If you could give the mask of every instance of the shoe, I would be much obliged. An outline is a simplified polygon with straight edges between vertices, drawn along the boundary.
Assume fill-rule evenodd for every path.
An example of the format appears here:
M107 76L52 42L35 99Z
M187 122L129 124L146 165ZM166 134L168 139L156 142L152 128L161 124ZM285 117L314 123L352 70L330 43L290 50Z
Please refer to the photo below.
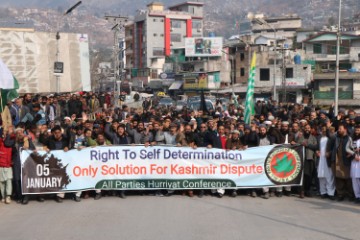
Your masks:
M285 196L290 197L291 195L291 191L286 191L285 189L284 194Z
M201 198L204 196L204 190L200 190L198 197Z
M333 201L336 200L335 196L330 196L329 194L328 198Z
M80 202L81 201L80 197L76 196L74 196L74 201L76 202Z
M219 193L218 194L218 198L222 198L224 195L225 194Z
M355 201L355 197L349 197L348 200L350 202L354 202Z
M356 204L360 204L360 198L356 198L354 202Z
M311 198L312 196L311 192L310 191L306 191L305 194L306 197Z
M251 197L256 198L257 196L256 192L254 191L251 192Z
M40 202L44 202L46 200L42 197L37 197L37 201Z
M1 201L3 203L5 203L5 199L3 197Z
M24 196L22 200L22 205L27 205L29 201L29 197L28 196Z
M102 197L101 193L96 193L95 198L94 196L94 200L98 200Z
M156 190L155 196L160 197L164 197L164 196L159 189L157 192Z
M283 192L277 192L275 193L276 197L282 198L281 197L283 196Z
M303 199L304 197L305 199L305 195L304 191L301 191L299 195L299 198Z
M321 194L321 199L324 199L329 198L328 194Z
M231 194L231 197L235 198L237 195L237 194L236 190L233 190Z
M126 196L124 191L120 191L119 197L123 199L127 198L126 197Z
M270 195L269 192L266 192L264 195L264 199L269 199Z
M60 197L57 196L56 195L55 200L57 203L62 203L63 201L64 200Z
M89 194L87 193L85 193L83 198L86 199L88 199L89 198ZM96 197L96 196L95 195L95 197Z
M189 197L193 197L194 196L193 191L189 190L191 191L188 191L188 193Z
M344 201L344 197L342 196L338 196L337 201L340 202Z
M11 200L10 196L7 196L5 199L5 203L8 204L12 203L11 202Z

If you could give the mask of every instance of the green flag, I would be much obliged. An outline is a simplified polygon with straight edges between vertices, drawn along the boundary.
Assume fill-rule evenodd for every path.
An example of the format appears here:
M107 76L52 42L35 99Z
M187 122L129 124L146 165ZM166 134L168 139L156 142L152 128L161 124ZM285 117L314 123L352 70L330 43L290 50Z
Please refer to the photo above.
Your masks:
M3 112L4 108L8 102L15 98L16 98L19 96L17 92L17 89L19 89L19 84L16 78L13 76L14 85L13 87L15 88L11 89L1 89L0 94L1 92L0 107L0 112Z
M251 116L253 116L255 112L254 107L254 90L255 84L256 64L256 53L254 52L253 54L250 72L248 81L248 85L246 97L245 108L245 119L244 119L246 124L250 124L251 120Z

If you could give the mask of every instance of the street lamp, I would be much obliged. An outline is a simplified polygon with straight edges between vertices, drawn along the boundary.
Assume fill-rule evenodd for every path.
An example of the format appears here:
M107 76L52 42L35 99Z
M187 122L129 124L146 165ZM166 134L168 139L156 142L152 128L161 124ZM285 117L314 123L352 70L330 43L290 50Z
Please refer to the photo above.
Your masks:
M62 18L70 13L82 3L82 1L80 1L78 2L67 10L63 15L57 25L56 42L56 49L57 47L56 54L56 61L54 65L54 72L56 75L56 92L60 93L60 75L55 73L57 73L57 71L56 70L57 66L60 66L61 70L58 73L63 73L63 63L60 62L59 49L59 45L60 35L59 30L60 32L60 22L64 19Z
M273 100L277 101L276 88L276 71L277 67L276 63L277 59L277 40L276 29L268 23L263 19L256 16L255 17L253 13L248 13L247 17L250 21L255 22L260 25L265 25L272 29L274 33L274 62L273 81Z

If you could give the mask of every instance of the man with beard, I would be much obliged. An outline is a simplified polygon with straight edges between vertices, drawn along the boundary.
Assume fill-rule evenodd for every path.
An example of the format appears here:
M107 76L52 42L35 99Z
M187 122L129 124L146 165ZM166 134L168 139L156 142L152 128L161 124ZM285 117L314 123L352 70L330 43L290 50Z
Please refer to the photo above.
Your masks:
M327 154L327 145L329 141L329 136L328 131L326 125L321 126L321 135L317 138L318 144L317 157L319 158L317 170L317 176L319 180L319 183L321 198L328 198L332 200L335 200L334 193L335 195L335 186L334 177L331 168L331 163L328 158L326 152Z
M204 139L207 133L207 125L205 123L201 123L200 126L200 130L198 130L196 131L195 144L198 147L206 147L206 145L204 143Z
M51 129L52 136L46 139L45 145L47 146L43 148L48 152L52 150L62 150L66 152L71 148L74 146L69 146L69 140L62 134L61 127L59 126L55 126L55 127ZM64 193L60 193L56 195L55 201L59 203L62 203L62 201L65 195ZM75 196L74 199L77 202L79 202L79 198Z
M159 144L163 144L165 143L165 139L164 132L163 133L162 128L159 122L154 122L153 125L154 129L153 129L152 133L154 137L153 142L150 144L154 145Z
M151 132L149 132L149 128L144 129L144 124L143 122L139 122L136 129L127 129L127 131L128 135L132 138L132 142L130 143L139 144L148 144L151 142L153 142L153 136Z
M284 120L281 124L281 131L280 129L281 135L281 142L279 143L288 144L294 144L296 142L293 133L289 131L289 122L285 121Z
M226 144L226 149L229 150L242 150L246 149L246 147L242 142L240 138L240 132L237 130L233 130L231 133L231 137L227 139ZM233 189L231 193L231 197L236 197L237 195L237 189Z
M313 173L315 169L315 162L316 158L315 153L318 149L317 140L311 133L311 127L308 123L304 128L304 132L302 136L298 139L298 143L304 146L305 148L305 152L304 173L304 177L303 186L301 187L300 198L304 198L304 195L308 197L311 197L311 193L310 191Z
M281 142L281 134L280 130L276 127L277 121L277 120L274 116L270 116L269 115L268 120L271 121L271 126L268 131L268 134L274 138L274 143L276 144L280 144Z
M273 137L269 136L267 132L267 129L265 125L261 124L259 127L259 142L258 146L264 146L273 145L274 140ZM268 187L264 187L263 190L264 195L264 199L269 199L270 195L269 193L269 189Z
M337 134L336 134L333 146L328 146L328 148L331 152L331 157L332 167L335 177L335 184L338 200L339 201L343 201L346 195L351 200L353 196L352 189L352 183L350 177L350 170L351 162L354 155L354 151L350 148L352 148L352 139L347 134L345 125L339 123Z
M353 138L353 148L355 152L355 156L351 164L351 175L353 187L353 189L355 196L355 203L360 204L360 124L355 127Z
M14 129L12 125L8 130L8 132L4 141L4 146L12 148L12 163L13 177L15 197L18 203L27 204L29 200L28 195L22 195L21 182L21 162L20 158L21 154L21 149L26 150L26 149L35 150L35 147L30 139L24 134L24 129L20 128ZM42 202L45 200L39 196L38 200Z

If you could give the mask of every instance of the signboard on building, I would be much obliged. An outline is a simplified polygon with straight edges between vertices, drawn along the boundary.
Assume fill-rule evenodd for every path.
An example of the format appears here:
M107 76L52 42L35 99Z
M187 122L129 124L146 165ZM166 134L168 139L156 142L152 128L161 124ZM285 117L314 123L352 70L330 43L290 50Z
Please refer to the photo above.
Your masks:
M289 87L304 87L305 85L305 78L303 77L299 77L297 78L287 78L286 81L286 86ZM282 82L281 79L277 78L276 81L276 85L278 86L282 86Z
M204 56L205 57L218 56L222 56L223 39L220 37L216 37L212 38L186 38L185 41L185 56L188 57L200 57Z
M196 89L208 89L208 75L205 73L187 73L183 75L184 85L183 89L185 90Z

